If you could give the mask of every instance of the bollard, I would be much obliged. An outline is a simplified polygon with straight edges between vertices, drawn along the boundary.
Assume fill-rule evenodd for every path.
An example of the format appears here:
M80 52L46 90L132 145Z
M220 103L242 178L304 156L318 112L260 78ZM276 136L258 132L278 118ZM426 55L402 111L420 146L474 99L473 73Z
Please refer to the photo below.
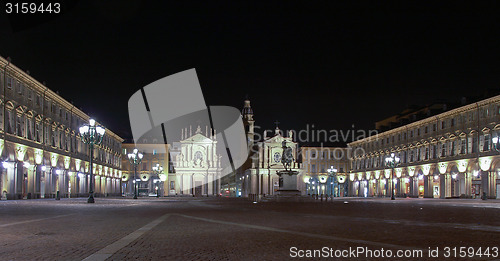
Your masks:
M58 190L56 193L56 198L54 199L59 200L60 200L60 193Z
M321 194L320 199L321 197L321 201L323 201L323 194Z

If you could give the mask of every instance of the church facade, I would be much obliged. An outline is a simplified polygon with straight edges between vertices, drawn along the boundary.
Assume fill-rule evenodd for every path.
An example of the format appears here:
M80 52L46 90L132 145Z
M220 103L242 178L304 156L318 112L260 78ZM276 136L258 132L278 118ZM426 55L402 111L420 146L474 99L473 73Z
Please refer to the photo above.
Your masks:
M246 163L238 170L235 176L236 192L236 196L249 197L255 197L259 198L278 194L282 185L279 173L284 171L284 165L282 164L283 144L292 149L293 160L289 169L297 174L292 176L293 179L297 179L296 183L299 189L303 186L301 169L298 160L298 143L293 140L293 133L290 131L286 137L277 125L276 129L269 137L267 132L264 132L264 136L262 142L255 142L253 111L250 105L250 101L246 100L242 111L242 115L250 151L250 156Z
M181 137L180 141L165 145L160 143L155 139L148 140L148 137L140 141L139 149L144 148L144 157L135 174L135 179L137 183L139 196L214 196L219 194L221 187L220 183L221 169L221 157L217 152L217 141L216 136L212 135L212 129L206 126L203 133L201 126L198 125L193 135L192 125L188 129L186 128L181 130ZM134 166L128 162L127 157L123 157L123 165L124 167L122 179L124 183L123 190L128 196L133 195L134 191ZM123 147L130 151L135 148L135 144L124 144ZM161 167L163 171L160 172L154 167Z
M206 126L204 135L200 126L198 126L193 136L190 126L189 134L188 136L187 129L183 130L181 141L174 143L171 153L175 170L175 175L169 176L170 187L169 188L169 195L213 196L220 193L221 163L221 156L217 152L217 143L216 136L211 134L214 132Z

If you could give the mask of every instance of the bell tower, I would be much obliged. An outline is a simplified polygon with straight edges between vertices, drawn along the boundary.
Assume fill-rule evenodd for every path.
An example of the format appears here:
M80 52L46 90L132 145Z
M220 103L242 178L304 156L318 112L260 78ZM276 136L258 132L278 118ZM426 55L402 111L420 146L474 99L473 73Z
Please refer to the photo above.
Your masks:
M242 114L243 122L245 130L247 137L247 141L248 145L249 145L253 144L254 140L254 126L253 111L250 104L250 100L247 98L244 102L244 106L242 110Z

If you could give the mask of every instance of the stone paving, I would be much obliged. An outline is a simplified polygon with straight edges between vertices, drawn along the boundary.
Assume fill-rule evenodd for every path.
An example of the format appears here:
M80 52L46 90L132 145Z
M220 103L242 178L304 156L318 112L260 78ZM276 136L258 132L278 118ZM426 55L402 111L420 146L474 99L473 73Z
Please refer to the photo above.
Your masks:
M500 202L493 200L441 200L401 199L394 201L383 199L346 198L325 202L265 202L253 203L245 199L237 198L173 198L107 199L97 198L95 204L87 204L85 199L64 199L57 201L52 199L0 201L0 260L81 260L92 257L102 249L111 250L108 260L290 260L290 247L305 250L318 250L326 247L338 250L361 247L377 250L381 248L395 250L423 250L425 258L340 258L348 260L465 260L470 258L446 258L442 255L445 247L473 247L476 251L480 247L500 247ZM441 256L437 258L428 258L429 246L433 249L439 247ZM500 257L476 257L475 260L496 260Z

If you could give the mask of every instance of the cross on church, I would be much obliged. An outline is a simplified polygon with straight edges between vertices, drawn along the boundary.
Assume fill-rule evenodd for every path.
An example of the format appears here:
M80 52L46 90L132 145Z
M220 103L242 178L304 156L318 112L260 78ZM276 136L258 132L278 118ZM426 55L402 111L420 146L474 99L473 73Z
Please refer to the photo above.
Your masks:
M276 124L276 129L279 129L279 123L280 123L277 119L274 123Z
M201 126L200 128L201 121L199 120L195 121L199 124L198 125L195 133L198 134L202 133L201 132Z

